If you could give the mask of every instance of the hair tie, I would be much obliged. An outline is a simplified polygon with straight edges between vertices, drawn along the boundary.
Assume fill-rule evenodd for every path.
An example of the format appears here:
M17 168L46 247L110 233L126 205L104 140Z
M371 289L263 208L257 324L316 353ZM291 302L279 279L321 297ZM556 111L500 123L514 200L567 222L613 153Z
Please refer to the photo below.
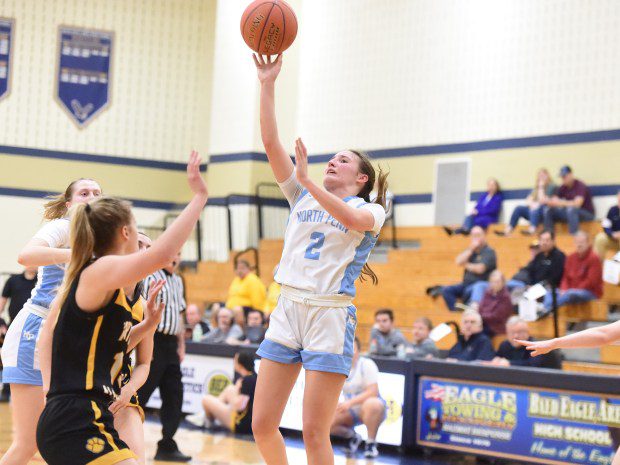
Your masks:
M90 213L91 211L91 207L89 203L86 203L85 205L85 209L86 213Z

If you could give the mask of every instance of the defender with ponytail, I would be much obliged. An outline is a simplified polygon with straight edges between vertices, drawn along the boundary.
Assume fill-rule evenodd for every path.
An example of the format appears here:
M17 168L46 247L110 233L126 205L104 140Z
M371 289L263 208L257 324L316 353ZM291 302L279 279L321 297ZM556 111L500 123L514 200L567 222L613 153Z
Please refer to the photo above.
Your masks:
M200 173L200 157L193 151L187 168L188 182L194 194L186 208L149 249L139 252L138 233L129 203L115 198L102 198L72 210L71 237L72 254L64 283L55 305L53 316L53 338L47 338L41 350L51 356L49 373L47 401L37 427L37 445L42 456L49 465L65 464L70 456L72 464L111 463L136 464L135 455L118 436L111 411L120 408L115 390L130 341L136 343L132 336L133 301L128 295L128 290L134 291L138 282L170 262L193 231L207 200L207 189ZM156 296L164 282L159 282L150 290L147 303L147 313L157 313Z
M63 193L49 198L44 211L44 219L49 220L26 245L18 255L18 262L27 267L39 267L38 282L30 298L9 328L2 351L3 369L3 383L11 383L13 424L15 429L14 439L9 449L0 460L0 465L26 465L36 452L36 422L43 408L44 398L40 368L39 351L35 351L35 343L50 311L50 307L63 280L66 264L72 255L69 246L69 224L68 211L72 206L98 198L101 194L101 188L97 182L91 179L83 178L70 183Z
M387 187L387 174L376 172L367 155L360 151L344 150L334 155L325 167L322 186L315 183L308 175L308 157L306 148L300 138L295 142L296 165L294 165L279 139L275 111L275 80L281 69L282 58L261 57L255 55L254 59L261 84L260 116L261 136L274 176L291 207L281 259L274 278L282 287L277 307L270 316L270 326L257 353L262 357L255 396L252 428L256 442L267 465L287 463L284 443L278 427L291 390L302 366L306 369L304 400L304 437L309 464L333 465L334 457L329 438L331 423L345 379L350 370L353 356L353 343L357 319L352 301L356 294L355 281L367 277L376 285L378 277L367 265L368 258L376 242L385 219L385 194ZM369 200L376 181L379 187L376 203Z

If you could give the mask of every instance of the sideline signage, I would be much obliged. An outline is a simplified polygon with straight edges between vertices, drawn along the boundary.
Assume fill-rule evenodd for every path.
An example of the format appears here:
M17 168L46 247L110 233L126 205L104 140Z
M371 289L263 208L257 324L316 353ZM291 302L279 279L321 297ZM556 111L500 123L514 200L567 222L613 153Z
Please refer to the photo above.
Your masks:
M462 381L422 376L418 388L417 443L425 446L549 464L567 465L582 464L610 465L620 441L620 398L614 396L528 387Z

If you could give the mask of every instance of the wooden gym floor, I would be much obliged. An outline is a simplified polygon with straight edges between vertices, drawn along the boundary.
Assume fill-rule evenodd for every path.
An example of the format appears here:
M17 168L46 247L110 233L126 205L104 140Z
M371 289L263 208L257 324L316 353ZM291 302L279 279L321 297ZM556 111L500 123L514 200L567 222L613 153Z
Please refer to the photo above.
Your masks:
M258 465L264 463L255 444L249 440L238 439L226 434L212 434L195 429L181 427L175 437L181 450L193 457L191 464L196 465ZM336 454L335 465L363 465L367 464L386 465L419 465L474 464L475 460L471 457L456 456L450 457L439 455L432 458L414 457L401 457L393 450L383 454L376 460L365 460L361 454L356 459L348 459L338 450L340 446L335 446ZM160 437L160 425L155 419L147 419L145 426L147 464L165 465L170 462L156 462L151 459L155 453L157 441ZM12 435L12 426L9 403L0 403L0 456L6 451L10 444ZM287 451L290 465L305 465L306 461L302 441L298 439L287 439ZM45 463L38 454L28 465L40 465Z

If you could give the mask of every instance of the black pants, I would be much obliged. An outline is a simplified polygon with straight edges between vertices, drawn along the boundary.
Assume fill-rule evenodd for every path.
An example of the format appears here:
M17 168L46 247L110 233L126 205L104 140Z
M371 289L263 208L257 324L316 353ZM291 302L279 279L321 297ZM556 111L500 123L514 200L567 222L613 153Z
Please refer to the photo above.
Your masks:
M162 403L160 414L162 426L162 439L158 444L159 448L165 450L176 450L176 444L173 439L182 418L183 390L182 377L180 363L177 351L178 345L177 337L155 332L154 340L153 356L147 381L138 391L138 398L141 405L145 406L154 390L159 386Z

